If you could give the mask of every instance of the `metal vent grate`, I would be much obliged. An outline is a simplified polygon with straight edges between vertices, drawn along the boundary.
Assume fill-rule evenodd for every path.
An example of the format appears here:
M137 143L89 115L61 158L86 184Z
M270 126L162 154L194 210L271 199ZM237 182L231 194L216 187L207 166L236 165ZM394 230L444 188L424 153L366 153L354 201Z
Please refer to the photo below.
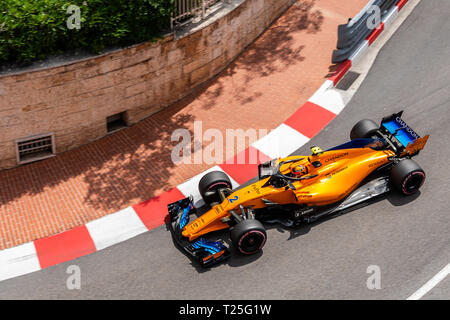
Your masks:
M127 127L126 119L126 115L125 112L123 112L107 117L106 121L107 123L107 133L111 133L121 129Z
M15 140L16 145L17 163L22 164L27 163L44 159L55 155L54 134L41 134L43 135L38 135L19 139Z
M338 89L343 90L345 91L349 89L353 83L357 80L360 75L360 73L350 71L345 74L345 75L339 82L336 87Z

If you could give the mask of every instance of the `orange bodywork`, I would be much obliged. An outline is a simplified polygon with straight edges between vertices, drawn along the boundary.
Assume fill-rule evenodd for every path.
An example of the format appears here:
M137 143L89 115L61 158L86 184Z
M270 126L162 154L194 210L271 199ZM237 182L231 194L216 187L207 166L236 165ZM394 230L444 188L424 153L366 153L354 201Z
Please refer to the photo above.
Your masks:
M263 208L267 206L261 199L265 199L277 204L300 204L308 206L321 206L335 203L349 195L370 173L389 162L389 158L395 156L395 152L388 150L377 151L370 148L355 148L327 151L317 155L305 156L294 156L277 159L278 163L288 160L300 159L294 162L283 164L280 168L281 173L286 174L292 172L292 168L300 165L307 168L306 176L318 175L310 179L292 182L295 189L287 187L277 188L270 185L264 186L269 178L264 178L234 192L221 203L214 206L207 212L186 226L181 233L191 241L207 233L227 228L230 226L221 220L230 217L230 209L239 212L239 204L245 207L250 206L254 209ZM319 167L312 166L314 162L321 162Z

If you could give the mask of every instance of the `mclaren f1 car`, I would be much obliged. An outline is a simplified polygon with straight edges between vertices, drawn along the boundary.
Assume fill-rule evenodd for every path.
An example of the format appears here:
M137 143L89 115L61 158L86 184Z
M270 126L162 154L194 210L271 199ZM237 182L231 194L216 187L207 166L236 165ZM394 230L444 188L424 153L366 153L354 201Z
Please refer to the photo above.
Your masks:
M207 240L206 235L219 230L230 229L230 236L232 244L240 253L248 255L256 253L262 249L267 239L266 231L262 222L278 222L288 227L295 227L344 210L394 189L406 196L416 193L425 181L425 171L411 158L416 155L424 148L429 136L421 137L403 121L400 112L384 118L379 126L373 120L361 120L351 129L350 141L327 150L314 146L310 155L298 155L275 159L259 165L257 181L232 191L231 179L222 171L208 172L199 182L199 191L208 208L206 212L191 221L191 216L197 213L192 196L168 205L170 220L169 224L175 243L191 257L196 260L203 266L208 267L226 259L230 256L230 251L224 242Z

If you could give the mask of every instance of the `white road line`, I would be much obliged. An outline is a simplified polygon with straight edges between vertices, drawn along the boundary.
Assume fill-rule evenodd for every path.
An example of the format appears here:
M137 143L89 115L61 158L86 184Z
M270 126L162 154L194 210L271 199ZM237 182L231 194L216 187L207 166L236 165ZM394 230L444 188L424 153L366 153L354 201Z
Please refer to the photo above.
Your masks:
M407 300L418 300L424 296L426 294L433 288L441 281L446 278L446 276L450 274L450 263L449 263L437 274L424 285L413 294L409 297L408 296Z
M40 270L41 269L35 246L33 242L29 242L24 244L14 247L6 249L0 251L0 281L23 275L29 273Z
M92 221L87 223L86 226L93 241L96 247L97 251L129 239L145 232L148 230L131 206L124 209L117 212Z
M339 90L334 89L334 86L324 91L317 92L308 100L311 102L337 115L345 108L347 103L344 100Z
M272 159L275 159L279 157L286 157L309 141L310 139L291 127L283 123L281 125L274 129L268 134L259 140L253 143L252 146L268 156Z

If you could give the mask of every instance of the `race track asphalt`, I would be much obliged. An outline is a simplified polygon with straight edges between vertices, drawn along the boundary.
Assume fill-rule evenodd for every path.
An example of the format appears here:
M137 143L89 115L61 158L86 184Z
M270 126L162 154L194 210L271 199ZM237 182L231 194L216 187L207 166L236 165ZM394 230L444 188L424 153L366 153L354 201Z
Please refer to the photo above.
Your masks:
M251 257L243 257L235 253L228 262L206 271L197 268L174 246L169 232L162 226L132 239L101 251L78 259L0 283L0 299L247 299L406 299L450 262L450 172L449 168L450 148L450 18L450 2L446 0L422 1L382 49L368 75L348 106L323 131L295 153L310 154L309 146L318 145L324 149L346 141L352 126L363 117L379 121L381 117L402 110L407 123L420 134L430 134L430 138L424 151L415 159L427 173L427 179L419 195L406 197L390 194L365 207L291 231L275 227L268 229L268 241L262 253ZM68 290L66 268L71 265L78 265L81 270L81 290ZM450 280L448 276L423 299L450 299ZM368 277L367 267L377 265L381 271L381 289L369 290L366 285Z

